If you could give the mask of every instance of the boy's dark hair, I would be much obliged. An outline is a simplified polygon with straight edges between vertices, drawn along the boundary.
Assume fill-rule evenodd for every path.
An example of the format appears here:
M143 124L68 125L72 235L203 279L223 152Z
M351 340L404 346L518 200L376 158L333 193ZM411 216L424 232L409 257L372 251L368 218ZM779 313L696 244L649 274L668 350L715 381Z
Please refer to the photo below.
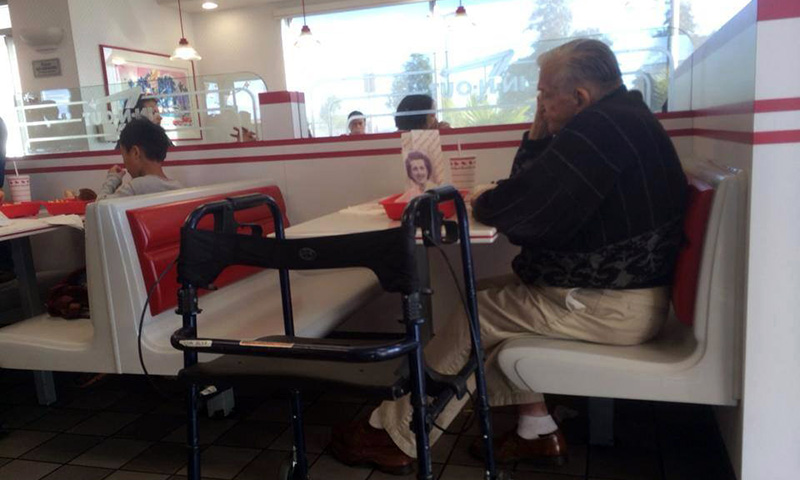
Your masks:
M166 157L167 151L171 143L166 133L163 128L153 123L148 118L136 118L131 120L120 133L119 144L127 150L129 150L134 146L139 146L143 151L146 157L151 160L159 162L163 162Z
M430 95L417 94L405 96L397 107L397 113L422 111L424 113L405 115L395 115L395 123L398 130L405 130L424 129L426 125L427 119L428 111L433 109L434 101Z

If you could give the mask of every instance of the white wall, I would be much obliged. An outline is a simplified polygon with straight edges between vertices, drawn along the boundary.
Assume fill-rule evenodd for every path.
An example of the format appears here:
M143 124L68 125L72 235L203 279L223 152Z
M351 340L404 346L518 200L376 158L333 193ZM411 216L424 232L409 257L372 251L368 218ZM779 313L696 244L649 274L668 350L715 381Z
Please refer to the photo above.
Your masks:
M192 14L192 21L196 34L192 39L203 58L196 66L200 75L239 72L254 72L262 78L270 91L285 90L286 86L281 38L281 20L273 17L274 7L268 5L262 6Z
M24 92L36 92L49 89L78 86L78 71L73 41L71 21L68 6L68 0L8 0L9 8L15 39L15 45L22 90ZM64 38L55 50L47 52L38 52L19 38L24 29L39 29L52 26L61 27L64 31ZM62 75L38 79L33 77L32 60L55 58L60 60Z
M103 76L99 48L101 44L166 54L171 54L180 37L180 27L177 9L158 5L155 0L68 0L80 85L84 87L103 86ZM191 43L195 42L191 15L185 15L184 26L187 38Z

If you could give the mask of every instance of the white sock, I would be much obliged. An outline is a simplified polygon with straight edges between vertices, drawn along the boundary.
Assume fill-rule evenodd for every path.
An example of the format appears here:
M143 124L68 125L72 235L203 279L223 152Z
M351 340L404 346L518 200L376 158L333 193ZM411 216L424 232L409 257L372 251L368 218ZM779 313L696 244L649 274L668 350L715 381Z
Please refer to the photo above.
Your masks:
M535 439L541 436L547 435L558 429L558 427L551 415L541 416L536 416L520 415L518 421L517 434L522 438L528 440Z
M374 428L376 429L383 430L384 428L380 418L378 414L378 408L377 408L372 411L372 412L369 419L369 425Z

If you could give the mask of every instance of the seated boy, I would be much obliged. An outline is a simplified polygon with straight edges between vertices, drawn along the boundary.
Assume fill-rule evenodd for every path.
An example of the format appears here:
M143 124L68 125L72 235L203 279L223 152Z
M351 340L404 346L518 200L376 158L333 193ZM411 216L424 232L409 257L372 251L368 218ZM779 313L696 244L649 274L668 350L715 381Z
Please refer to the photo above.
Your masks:
M109 169L106 180L100 190L98 199L123 197L153 193L184 188L179 182L168 178L163 171L162 165L171 142L163 129L146 118L137 118L131 120L125 127L120 134L119 144L125 168L116 165ZM126 173L130 173L132 180L122 186L122 180Z

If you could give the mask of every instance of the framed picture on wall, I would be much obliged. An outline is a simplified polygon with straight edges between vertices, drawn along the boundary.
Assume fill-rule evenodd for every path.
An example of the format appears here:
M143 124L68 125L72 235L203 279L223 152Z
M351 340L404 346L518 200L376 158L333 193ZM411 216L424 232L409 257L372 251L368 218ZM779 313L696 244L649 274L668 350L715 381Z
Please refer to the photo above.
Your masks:
M196 88L194 66L192 62L180 60L170 60L169 55L106 45L100 45L101 62L103 70L106 94L115 97L124 92L138 87L145 95L158 98L162 120L161 124L172 140L199 140L203 139L198 108L198 101L195 94ZM111 105L112 112L120 111L128 105Z

